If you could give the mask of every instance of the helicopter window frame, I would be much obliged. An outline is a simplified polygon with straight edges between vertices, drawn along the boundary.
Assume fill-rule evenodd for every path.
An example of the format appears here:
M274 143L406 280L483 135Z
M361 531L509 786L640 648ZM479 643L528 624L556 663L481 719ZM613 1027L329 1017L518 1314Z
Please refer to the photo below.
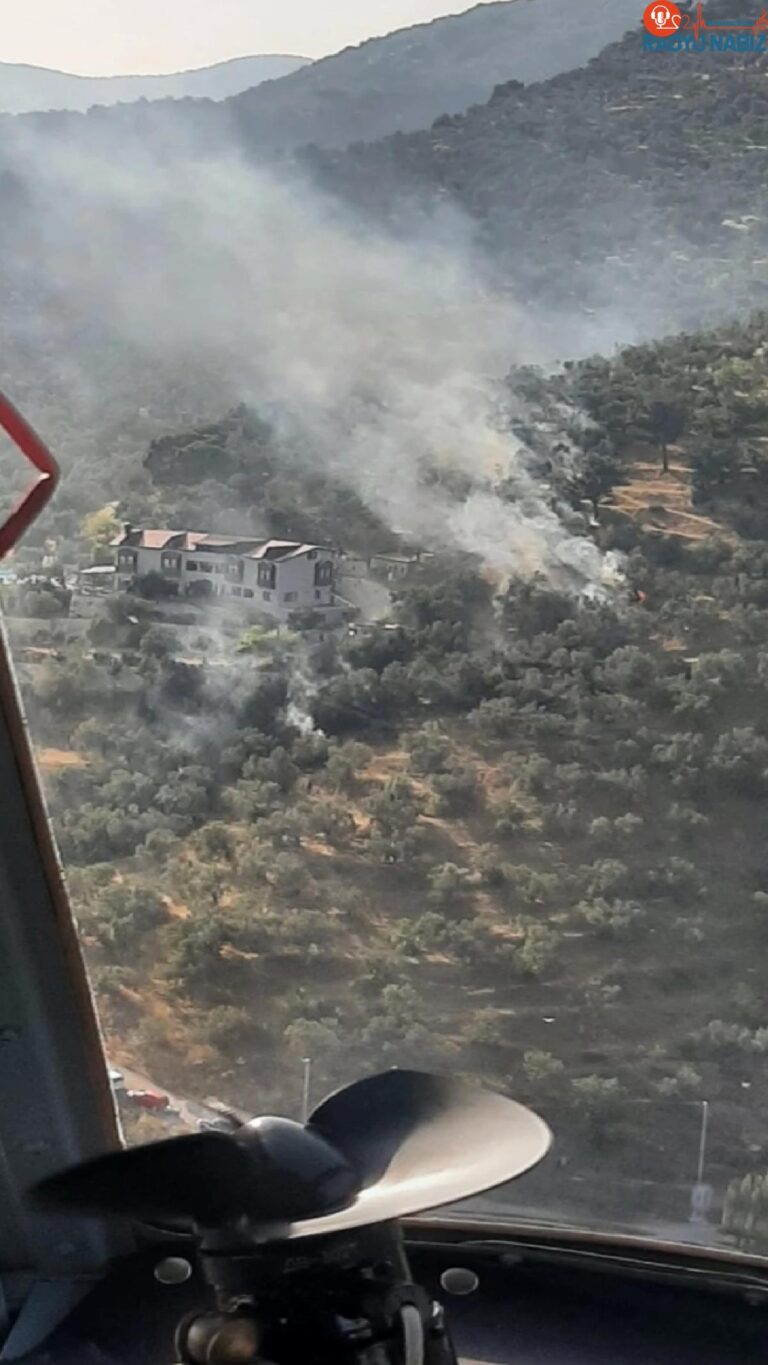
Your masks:
M3 1358L14 1358L10 1343L21 1337L27 1350L36 1331L51 1331L51 1318L62 1318L101 1275L108 1260L132 1245L126 1225L33 1212L24 1203L29 1187L60 1168L122 1145L96 1011L30 744L5 629L0 621L0 1001L0 1299L0 1342ZM20 1101L20 1080L23 1076L23 1105Z

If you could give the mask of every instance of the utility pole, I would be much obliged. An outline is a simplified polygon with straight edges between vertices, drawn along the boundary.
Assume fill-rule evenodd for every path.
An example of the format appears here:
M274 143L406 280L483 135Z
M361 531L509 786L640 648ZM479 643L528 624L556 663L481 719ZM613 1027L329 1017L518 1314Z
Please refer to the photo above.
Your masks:
M311 1068L311 1058L306 1057L302 1059L304 1069L303 1080L302 1109L302 1122L306 1123L309 1116L310 1092Z
M701 1185L703 1180L705 1165L708 1130L709 1110L709 1103L706 1099L701 1102L701 1122L697 1176L697 1183Z
M706 1099L701 1104L701 1120L698 1155L697 1172L697 1181L692 1191L690 1221L692 1224L707 1225L709 1212L712 1204L713 1192L710 1186L704 1183L709 1114L709 1103Z

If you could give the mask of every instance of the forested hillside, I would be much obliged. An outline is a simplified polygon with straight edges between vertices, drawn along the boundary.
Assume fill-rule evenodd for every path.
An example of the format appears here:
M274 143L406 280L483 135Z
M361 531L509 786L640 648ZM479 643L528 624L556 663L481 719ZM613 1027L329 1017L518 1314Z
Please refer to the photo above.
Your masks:
M386 220L396 231L410 231L426 210L454 201L476 221L480 239L511 290L525 301L563 313L590 309L607 338L653 335L754 306L768 287L768 147L765 135L768 56L725 52L686 54L644 52L639 29L606 48L589 66L526 88L514 80L499 84L488 104L437 119L430 129L340 151L314 151L304 157L320 181L380 223ZM738 0L713 0L707 10L712 22L741 21Z
M564 491L575 487L596 505L605 498L604 514L625 505L624 478L637 468L638 442L655 447L657 506L645 506L661 536L673 524L678 535L694 539L718 529L734 545L734 531L752 541L768 539L768 313L758 313L747 323L730 323L710 332L688 333L645 345L627 348L611 359L592 358L578 364L567 364L557 379L531 369L515 370L508 379L512 389L527 396L532 414L523 434L535 443L537 420L548 431L562 401L592 420L577 480L565 478ZM682 478L691 510L682 519L673 504ZM625 546L631 542L631 529L625 525L621 531Z
M351 142L424 127L441 114L459 112L488 98L498 81L514 79L530 84L586 64L604 46L638 25L639 15L635 0L497 0L472 7L462 14L449 15L351 47L265 89L249 91L231 102L232 112L248 146L260 150L313 143L320 146L344 146Z
M56 827L114 1057L183 1092L213 1093L247 1108L297 1107L302 1056L312 1056L316 1091L388 1063L445 1066L483 1076L539 1107L555 1125L565 1166L548 1177L548 1211L573 1214L587 1189L590 1211L626 1219L685 1216L697 1099L713 1104L710 1177L721 1195L729 1178L764 1168L768 1095L761 1079L768 1032L761 981L768 885L762 814L768 789L768 569L759 449L768 438L766 316L751 322L575 364L553 379L528 368L510 379L528 400L532 438L543 442L551 413L587 409L578 462L564 467L548 434L555 484L578 506L582 496L596 502L600 546L624 553L625 584L606 601L580 601L535 582L489 580L478 560L444 555L395 595L396 630L375 627L320 653L252 631L233 655L209 621L192 632L159 622L151 603L111 601L88 626L87 647L67 645L65 622L12 622ZM176 494L162 479L202 441L200 433L155 445L147 466L168 511ZM665 498L689 480L707 533L659 520ZM654 506L622 510L622 493L642 469L655 467L662 490ZM314 730L289 724L287 706L299 694Z

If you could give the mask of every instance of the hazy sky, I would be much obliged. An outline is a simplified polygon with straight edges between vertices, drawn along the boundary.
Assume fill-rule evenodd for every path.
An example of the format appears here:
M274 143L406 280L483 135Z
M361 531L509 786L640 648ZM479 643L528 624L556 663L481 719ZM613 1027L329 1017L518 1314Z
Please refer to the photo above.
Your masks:
M235 56L260 53L288 53L317 57L401 27L470 8L474 0L21 0L7 0L3 7L0 61L26 63L86 74L162 73L202 66Z

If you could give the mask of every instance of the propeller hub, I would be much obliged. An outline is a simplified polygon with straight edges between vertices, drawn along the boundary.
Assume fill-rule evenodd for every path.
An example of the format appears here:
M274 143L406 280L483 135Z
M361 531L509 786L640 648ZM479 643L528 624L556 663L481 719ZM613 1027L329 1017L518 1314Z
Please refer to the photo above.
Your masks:
M258 1185L258 1217L260 1221L272 1219L283 1223L334 1212L347 1204L361 1188L359 1178L344 1156L326 1139L299 1123L282 1117L264 1116L250 1121L234 1135L235 1140L248 1154L254 1165L254 1180ZM250 1217L250 1209L246 1200L243 1208Z

